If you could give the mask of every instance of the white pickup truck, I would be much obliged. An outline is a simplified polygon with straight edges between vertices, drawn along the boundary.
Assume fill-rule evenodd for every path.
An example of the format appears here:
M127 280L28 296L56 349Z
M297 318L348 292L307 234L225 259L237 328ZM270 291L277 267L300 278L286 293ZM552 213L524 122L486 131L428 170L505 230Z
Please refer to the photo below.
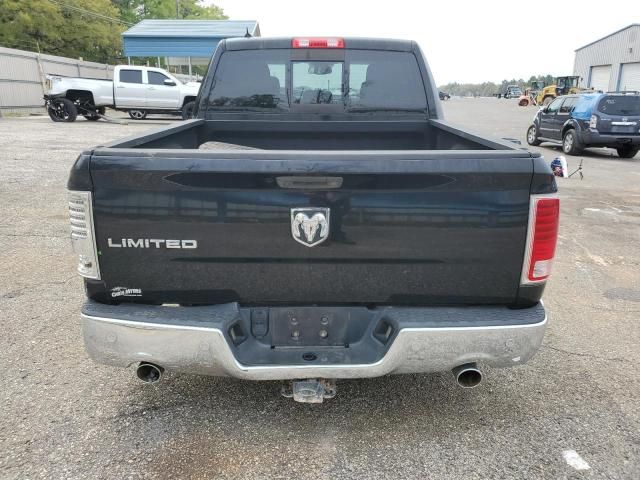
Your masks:
M184 119L190 117L200 86L197 82L184 83L165 70L151 67L122 65L114 67L114 81L108 80L52 75L47 76L47 92L44 97L50 118L56 122L74 122L78 114L83 115L88 120L99 120L104 113L106 107L128 112L131 119L143 119L150 113L164 113L181 114Z

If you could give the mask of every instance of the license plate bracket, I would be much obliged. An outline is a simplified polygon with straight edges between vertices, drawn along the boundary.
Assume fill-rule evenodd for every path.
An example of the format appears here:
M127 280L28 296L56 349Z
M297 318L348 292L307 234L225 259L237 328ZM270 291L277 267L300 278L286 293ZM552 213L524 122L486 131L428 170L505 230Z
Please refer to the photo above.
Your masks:
M271 338L272 346L276 347L317 346L327 346L344 347L348 346L348 334L349 314L343 310L330 308L326 309L314 307L295 307L293 308L272 308L269 316L270 320Z
M612 133L621 134L630 134L634 133L634 127L632 126L612 126Z

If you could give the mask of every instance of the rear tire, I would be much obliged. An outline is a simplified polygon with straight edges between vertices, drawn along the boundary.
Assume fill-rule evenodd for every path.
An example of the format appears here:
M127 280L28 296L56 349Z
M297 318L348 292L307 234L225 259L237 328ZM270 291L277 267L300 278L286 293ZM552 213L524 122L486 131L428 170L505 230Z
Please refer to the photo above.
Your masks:
M76 120L78 113L76 106L71 100L64 98L59 98L51 101L47 109L47 111L52 121L57 122L72 122Z
M563 138L562 149L565 154L571 155L575 156L580 154L584 147L580 144L574 129L570 129L565 132Z
M554 99L553 97L549 96L548 96L544 98L543 102L543 106L548 106Z
M527 131L527 143L532 146L538 146L542 143L541 142L537 137L537 129L535 125L531 125Z
M135 110L129 110L128 113L130 117L131 118L135 120L142 120L146 118L148 113L144 110L137 110L133 109Z
M193 118L193 112L195 108L195 101L186 102L182 109L182 119L185 120Z
M640 150L640 148L637 147L633 147L625 146L616 149L619 157L622 158L629 159L634 157Z

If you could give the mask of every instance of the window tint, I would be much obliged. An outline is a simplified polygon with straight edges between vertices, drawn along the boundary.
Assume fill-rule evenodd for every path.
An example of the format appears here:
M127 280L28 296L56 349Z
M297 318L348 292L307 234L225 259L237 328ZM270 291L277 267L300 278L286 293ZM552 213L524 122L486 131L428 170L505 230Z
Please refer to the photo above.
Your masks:
M148 82L149 84L158 85L164 85L164 81L167 80L171 80L167 76L159 72L152 71L148 71L147 73L148 77Z
M342 104L342 82L343 62L316 61L314 62L292 62L292 99L294 104Z
M349 111L385 109L408 109L425 110L427 105L423 81L415 55L408 52L360 50L344 50L344 61L336 59L328 60L315 52L309 52L308 56L298 56L299 60L291 60L292 51L288 49L265 49L261 50L227 51L221 56L214 75L215 80L208 95L208 108L215 110L237 111L242 110L285 110L298 105L333 105L337 107L345 106Z
M120 77L120 82L127 83L131 83L142 84L142 70L120 70L119 79Z
M368 64L358 63L351 63L349 66L349 94L351 97L355 97L359 96L362 84L366 81L366 77L368 66Z
M286 93L286 69L289 59L289 50L247 50L226 52L222 56L215 73L215 82L208 98L208 108L228 110L279 109L288 108Z
M567 98L566 98L559 111L561 113L570 113L573 109L576 103L577 99L576 97L569 97Z
M349 76L349 107L354 109L361 108L393 108L426 109L426 98L422 79L417 62L413 54L406 52L390 52L363 50L347 50L345 55Z
M560 106L565 99L563 97L555 99L547 108L547 113L557 113L560 107Z
M623 116L640 115L640 95L619 95L617 96L607 96L603 97L598 106L598 110L603 113L610 115L618 115Z
M287 82L286 79L286 64L282 63L272 64L274 63L268 63L268 65L270 76L277 79L281 88L282 92L284 95Z

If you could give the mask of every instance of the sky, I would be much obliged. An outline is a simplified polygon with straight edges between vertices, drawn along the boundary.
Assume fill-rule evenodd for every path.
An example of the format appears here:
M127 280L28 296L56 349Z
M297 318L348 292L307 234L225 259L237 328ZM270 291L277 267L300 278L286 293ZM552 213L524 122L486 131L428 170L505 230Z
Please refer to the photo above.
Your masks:
M438 86L453 82L464 83L499 82L505 79L528 79L531 75L548 74L556 76L573 74L575 49L631 24L640 22L640 0L606 2L589 0L580 0L573 2L538 0L529 3L518 0L465 0L430 2L423 0L395 0L383 2L372 0L204 0L222 7L231 20L258 20L262 36L325 36L401 38L416 40L425 54Z

